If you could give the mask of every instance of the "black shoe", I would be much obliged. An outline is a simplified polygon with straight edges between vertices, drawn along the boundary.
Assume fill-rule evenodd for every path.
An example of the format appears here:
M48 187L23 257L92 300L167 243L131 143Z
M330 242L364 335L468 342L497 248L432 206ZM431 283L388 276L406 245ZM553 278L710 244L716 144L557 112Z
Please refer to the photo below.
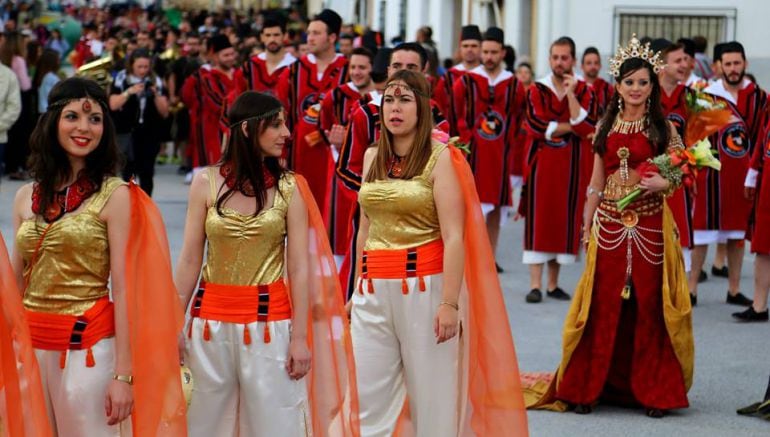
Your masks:
M736 411L738 415L753 415L758 413L759 408L762 404L762 402L756 402L748 406L740 408Z
M701 283L707 281L708 277L708 276L705 271L701 270L701 271L698 278L698 283Z
M767 309L762 312L756 312L751 305L746 311L733 313L732 316L739 321L744 322L767 322L769 319L769 314Z
M567 301L571 300L571 296L562 290L561 288L557 287L556 289L549 291L547 291L547 295L549 298L553 298L558 300Z
M750 306L753 304L753 300L747 298L746 296L739 292L735 295L731 295L728 290L726 301L726 303L735 305L746 306Z
M495 263L496 270L498 274L500 273L504 273L504 269L496 262Z
M665 413L663 410L657 409L651 408L653 409L646 409L646 415L651 418L654 418L659 419L664 417Z
M575 406L574 411L577 414L584 415L589 414L592 412L592 408L590 405L586 404L579 404Z
M526 296L526 302L529 303L540 303L542 300L542 292L538 289L535 288L530 291Z
M716 268L715 266L712 266L711 271L712 276L728 278L728 267L724 266L720 268Z
M690 293L690 299L692 308L693 307L697 306L697 302L698 300L697 295Z

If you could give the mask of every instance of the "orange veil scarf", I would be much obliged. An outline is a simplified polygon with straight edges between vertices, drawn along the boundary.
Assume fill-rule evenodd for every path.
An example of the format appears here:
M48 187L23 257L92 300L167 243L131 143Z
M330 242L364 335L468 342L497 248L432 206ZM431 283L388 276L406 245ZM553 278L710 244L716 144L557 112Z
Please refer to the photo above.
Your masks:
M295 175L298 191L307 206L308 216L308 309L308 340L311 351L311 370L305 378L307 385L312 418L313 436L359 437L358 402L354 362L347 314L344 308L343 296L336 267L321 214L305 179L299 175Z
M515 350L502 292L486 227L472 172L463 153L454 146L450 146L451 161L460 185L464 202L465 221L464 226L464 284L460 296L462 330L460 340L460 370L461 392L458 436L509 437L528 436L528 424ZM405 404L396 434L400 437L413 434L407 419L409 409Z
M38 366L35 356L21 298L3 239L0 234L0 436L22 437L29 436L49 437L52 432L48 420Z
M131 416L133 436L187 436L186 405L182 390L177 343L177 334L181 332L184 319L173 280L168 242L164 224L158 208L139 186L132 182L129 185L131 204L129 237L126 249L126 296L131 354L132 371L134 378L134 410Z

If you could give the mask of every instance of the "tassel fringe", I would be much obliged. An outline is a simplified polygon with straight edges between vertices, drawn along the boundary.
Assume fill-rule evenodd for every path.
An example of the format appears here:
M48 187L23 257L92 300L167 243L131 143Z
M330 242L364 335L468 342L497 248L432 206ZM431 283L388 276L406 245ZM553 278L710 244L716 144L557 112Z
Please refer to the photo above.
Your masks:
M91 368L95 367L95 361L92 350L90 347L87 351L86 356L86 367Z
M250 345L252 341L251 339L250 332L248 326L249 325L244 324L244 329L243 340L245 345Z

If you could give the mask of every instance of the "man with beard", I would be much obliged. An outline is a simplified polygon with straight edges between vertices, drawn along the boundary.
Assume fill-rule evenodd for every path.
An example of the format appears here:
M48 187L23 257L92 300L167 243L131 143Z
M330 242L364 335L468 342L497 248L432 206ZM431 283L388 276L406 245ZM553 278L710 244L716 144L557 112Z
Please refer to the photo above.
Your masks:
M375 89L371 75L373 64L374 56L368 49L362 47L353 49L349 57L348 69L350 81L327 93L321 103L321 110L319 118L319 130L324 133L324 146L330 147L336 162L339 149L342 145L352 110L358 106L358 101ZM335 177L332 187L329 230L332 249L339 266L347 250L347 245L350 228L350 216L357 200L356 192L348 189L339 177Z
M751 201L743 196L742 187L745 181L754 147L765 147L760 142L760 134L768 110L766 93L744 76L747 66L744 48L740 43L733 41L723 45L716 60L721 66L722 78L709 86L704 90L724 104L733 114L732 120L709 138L712 146L718 150L722 170L718 172L706 168L698 174L697 193L694 210L694 248L692 254L692 267L689 284L691 293L697 297L698 276L702 268L707 250L707 245L727 240L728 290L726 300L728 304L751 306L753 302L740 292L740 279L744 249L743 242L749 222L752 205Z
M379 140L380 128L379 113L382 95L382 89L371 92L359 101L360 105L353 109L338 160L336 170L339 180L349 189L357 193L362 183L363 160L366 149ZM408 42L399 45L391 51L381 48L375 59L373 73L374 81L384 87L388 76L402 69L425 73L428 59L425 49L418 43ZM340 276L347 298L353 292L356 273L352 267L352 263L355 259L356 242L359 220L358 207L349 218L352 228L349 235L346 256L340 271ZM435 128L448 133L449 126L435 103L431 101ZM382 65L387 65L385 75L383 71Z
M295 57L285 51L283 45L285 34L285 23L276 19L269 18L265 21L259 37L264 49L262 53L252 57L235 72L234 78L235 88L231 101L235 100L241 93L247 90L262 92L274 93L280 76L287 67L296 61Z
M598 49L594 47L589 47L585 49L582 57L581 66L585 81L592 89L596 98L597 106L597 119L601 118L610 99L613 93L613 88L609 83L599 76L602 65L600 55Z
M193 168L199 168L219 162L222 150L222 137L225 131L220 123L222 108L228 95L233 89L234 66L236 58L236 53L229 40L225 35L218 34L210 38L208 45L210 64L203 65L185 81L181 94L182 100L189 110L191 122L190 139Z
M327 224L330 212L330 196L333 171L332 153L329 147L323 147L323 136L318 130L318 118L320 111L320 104L327 92L347 81L347 59L335 52L335 45L339 36L342 19L335 11L325 9L310 21L307 31L307 41L309 53L293 63L281 73L276 89L276 95L287 110L287 124L293 135L289 146L285 151L289 168L305 177Z
M549 59L552 73L536 82L528 91L525 124L528 131L524 184L518 217L525 217L525 229L523 262L529 265L531 290L525 299L528 303L542 302L542 276L544 264L548 264L547 296L560 300L569 300L570 296L558 286L560 265L575 262L579 248L582 206L585 198L585 191L580 190L582 180L587 185L588 175L583 175L581 161L593 158L593 154L587 137L594 133L596 106L595 98L591 89L586 83L575 78L573 71L575 60L575 43L570 37L561 37L551 44Z
M661 91L661 105L665 116L676 128L679 134L683 139L688 113L686 98L694 92L684 84L687 71L687 60L683 45L663 39L655 39L650 46L652 50L659 53L666 66L658 74ZM675 191L667 200L675 220L679 233L680 242L684 258L685 269L688 273L691 269L692 227L692 192L684 186L683 189Z
M443 77L437 82L437 86L433 94L433 98L446 117L449 123L451 135L458 135L457 127L457 120L454 114L454 110L453 87L456 81L465 73L479 66L481 58L481 48L482 36L479 27L475 25L462 26L460 40L460 55L462 62L447 70Z
M469 157L483 211L486 215L487 228L493 252L495 254L503 211L512 207L511 172L515 147L524 147L514 143L521 117L525 110L526 90L510 71L503 69L504 47L504 32L496 27L490 27L484 35L481 47L482 64L459 77L453 85L453 98L460 140L470 145L471 153Z

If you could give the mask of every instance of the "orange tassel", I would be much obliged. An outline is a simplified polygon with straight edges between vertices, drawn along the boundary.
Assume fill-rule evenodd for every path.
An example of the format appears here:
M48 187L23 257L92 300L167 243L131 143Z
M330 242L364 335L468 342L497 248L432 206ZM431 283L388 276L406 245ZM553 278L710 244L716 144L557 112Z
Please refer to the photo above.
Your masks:
M401 290L404 295L408 294L409 292L408 283L407 285L406 279L402 278L402 290Z
M210 337L211 338L209 325L207 319L204 323L203 338L206 341L210 341Z
M92 350L90 347L87 351L86 358L86 367L87 367L91 368L95 366L95 361Z
M419 288L420 292L425 292L426 290L426 285L423 276L419 276Z
M246 345L250 345L251 343L251 339L250 332L247 325L244 324L244 333L243 338L245 346Z
M372 279L369 279L368 282L368 292L371 294L375 293L374 292L374 288Z
M267 322L265 322L264 331L264 343L267 344L271 342L271 338L269 326Z
M66 351L62 351L60 355L60 361L59 363L60 369L64 369L66 364L67 355L67 351L65 350Z
M363 289L363 284L365 281L365 279L361 279L358 284L358 290L361 295L363 295L364 294Z

